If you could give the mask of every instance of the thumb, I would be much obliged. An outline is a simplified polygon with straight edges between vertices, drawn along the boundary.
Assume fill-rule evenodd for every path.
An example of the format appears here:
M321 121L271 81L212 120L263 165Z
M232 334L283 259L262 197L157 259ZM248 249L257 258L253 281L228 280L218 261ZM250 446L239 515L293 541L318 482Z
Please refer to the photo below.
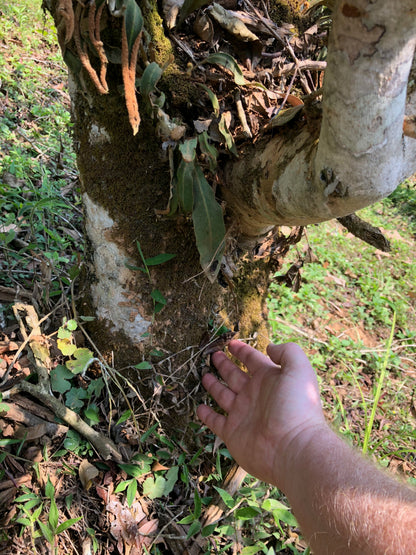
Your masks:
M309 361L306 355L299 345L292 343L288 343L276 345L271 343L267 348L267 353L272 361L277 365L284 367L289 365L292 366L301 366L310 365Z

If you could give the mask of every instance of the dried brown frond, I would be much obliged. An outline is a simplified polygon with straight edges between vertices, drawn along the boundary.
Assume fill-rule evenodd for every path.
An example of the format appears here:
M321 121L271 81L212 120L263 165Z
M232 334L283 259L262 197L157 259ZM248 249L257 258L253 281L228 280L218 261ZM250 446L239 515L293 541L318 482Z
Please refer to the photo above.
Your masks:
M64 52L66 44L72 39L74 31L74 13L73 9L72 0L59 0L57 11L57 15L59 20L57 28L58 34L58 40L60 44L61 50Z
M74 39L78 55L81 62L84 67L88 73L96 88L101 94L108 94L108 88L103 87L102 83L101 83L95 70L91 65L89 57L87 52L84 48L82 42L80 30L80 20L83 13L83 9L82 5L78 2L75 13L74 24Z
M90 40L96 51L100 61L101 66L99 79L103 88L108 92L108 85L106 79L107 68L108 60L104 48L103 43L100 39L100 21L104 5L103 3L97 12L95 2L90 5L88 16L88 28Z
M127 38L125 25L123 22L122 29L122 43L121 56L123 81L125 92L125 100L130 124L133 130L133 135L136 135L138 131L140 123L140 117L135 88L135 79L137 56L141 39L141 32L137 37L132 49L131 59L129 62L129 54Z

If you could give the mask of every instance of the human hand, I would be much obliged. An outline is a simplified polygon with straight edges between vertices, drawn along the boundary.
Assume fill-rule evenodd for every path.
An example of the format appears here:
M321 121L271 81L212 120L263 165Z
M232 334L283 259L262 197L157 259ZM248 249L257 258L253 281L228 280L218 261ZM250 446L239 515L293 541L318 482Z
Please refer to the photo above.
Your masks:
M230 453L246 471L262 480L276 485L284 490L285 478L290 470L290 462L293 456L300 456L302 448L318 428L327 428L322 410L318 385L315 373L302 349L296 344L290 343L279 345L270 344L267 349L268 357L243 342L233 340L228 347L229 351L247 367L248 373L243 372L222 352L213 353L212 360L227 385L222 384L214 375L208 373L202 379L203 385L217 403L228 415L219 414L206 405L200 405L197 410L198 418L226 443Z

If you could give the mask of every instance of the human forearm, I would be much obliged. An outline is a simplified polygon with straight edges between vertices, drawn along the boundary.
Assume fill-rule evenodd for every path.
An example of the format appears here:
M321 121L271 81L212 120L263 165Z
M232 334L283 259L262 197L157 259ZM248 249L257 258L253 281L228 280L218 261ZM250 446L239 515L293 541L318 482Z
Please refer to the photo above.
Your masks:
M295 437L291 443L286 458L285 482L279 485L287 496L305 536L316 554L352 553L374 555L387 553L405 555L416 552L416 492L391 478L368 461L346 444L329 427L321 426L310 432L306 440L302 437Z

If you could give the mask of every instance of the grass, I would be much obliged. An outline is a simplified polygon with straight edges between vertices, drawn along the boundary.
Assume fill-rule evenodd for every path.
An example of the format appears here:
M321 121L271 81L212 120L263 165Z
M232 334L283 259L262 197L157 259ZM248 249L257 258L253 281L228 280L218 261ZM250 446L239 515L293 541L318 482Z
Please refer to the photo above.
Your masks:
M13 290L17 287L34 292L34 299L40 307L50 308L55 304L50 298L61 296L64 290L68 290L71 268L79 263L78 252L82 245L80 230L80 201L76 188L77 178L74 154L68 129L70 128L69 97L66 91L66 73L57 45L55 32L49 19L44 18L39 6L27 0L2 6L0 33L0 161L1 169L0 192L0 219L1 271L0 284Z
M416 349L416 312L415 298L416 269L414 262L416 221L412 209L416 200L416 191L413 183L405 182L388 199L362 211L361 217L380 227L391 242L392 250L388 253L379 252L352 236L335 221L307 228L305 237L286 263L288 267L299 258L311 259L302 269L302 286L297 293L276 282L272 285L269 302L272 337L275 342L295 341L305 349L318 373L328 416L339 431L355 445L364 446L384 465L398 468L410 478L416 479L415 440L412 398L416 373L415 355ZM374 427L369 435L368 429L375 396L381 383L380 400L375 413ZM397 319L390 349L388 343L395 313Z
M100 364L89 350L87 356L94 361L85 377L72 334L78 333L69 308L71 285L82 259L81 213L75 159L70 137L71 124L65 70L51 23L30 0L17 0L0 9L0 284L8 295L29 295L41 315L53 312L58 316L50 325L51 342L57 331L57 357L62 363L53 372L53 392L96 427L109 427L108 414L114 412L113 432L137 444L128 465L116 465L98 461L90 444L72 430L60 439L42 445L9 435L0 414L0 480L4 483L18 475L27 478L19 487L0 488L0 553L39 551L46 539L54 553L76 554L87 543L93 553L107 554L117 541L109 528L110 510L106 510L107 494L129 514L137 501L137 491L149 512L138 525L150 525L150 518L159 518L159 536L209 534L213 550L219 553L308 553L286 500L276 489L247 475L240 490L232 497L223 488L225 475L230 466L229 452L217 444L214 436L192 421L183 433L195 436L196 450L189 454L180 437L167 437L157 422L139 435L119 394L109 398L109 386L96 371ZM274 342L297 341L306 350L319 375L325 411L332 424L347 440L372 454L380 463L416 482L415 433L416 270L414 260L416 227L416 190L411 182L403 184L390 198L361 212L362 217L383 228L392 245L391 253L380 253L351 236L336 221L308 228L302 242L290 254L280 275L295 261L306 258L302 271L302 287L296 293L275 279L269 297L271 331ZM227 509L219 522L203 529L200 516L218 491ZM12 318L5 300L0 325L6 329ZM150 549L154 555L169 553L165 544L157 543ZM7 410L7 400L0 399L0 410ZM125 388L132 405L136 401ZM88 478L91 469L96 478Z

